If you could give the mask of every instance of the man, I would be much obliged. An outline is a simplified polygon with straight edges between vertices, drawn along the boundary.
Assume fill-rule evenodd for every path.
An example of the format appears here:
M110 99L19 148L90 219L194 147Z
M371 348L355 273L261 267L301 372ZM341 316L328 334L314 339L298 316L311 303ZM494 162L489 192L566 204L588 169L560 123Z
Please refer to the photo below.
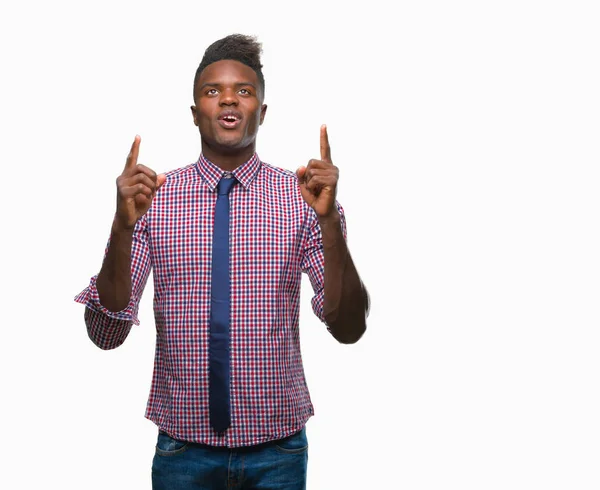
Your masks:
M339 171L333 164L325 125L320 130L321 159L314 159L294 173L261 162L255 150L257 132L267 112L259 44L249 36L231 34L208 47L195 75L192 114L200 133L202 153L197 163L160 175L137 162L140 140L136 135L122 174L117 179L117 208L102 268L76 300L86 305L85 319L90 337L102 349L116 348L124 341L137 317L139 302L152 266L155 285L154 309L157 334L155 365L146 416L158 425L159 433L152 470L153 489L235 488L303 489L306 485L307 441L304 427L313 410L304 376L299 343L299 308L301 273L308 273L314 291L313 310L339 342L355 343L365 331L369 300L346 246L344 214L335 198Z

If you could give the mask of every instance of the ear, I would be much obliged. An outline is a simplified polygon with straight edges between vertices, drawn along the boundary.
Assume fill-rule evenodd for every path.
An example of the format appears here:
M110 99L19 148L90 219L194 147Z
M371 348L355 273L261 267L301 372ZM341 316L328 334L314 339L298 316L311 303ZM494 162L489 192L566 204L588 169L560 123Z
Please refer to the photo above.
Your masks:
M198 125L198 119L196 106L192 105L190 108L193 116L194 123L197 127Z
M265 104L263 104L261 108L260 119L260 124L261 126L263 122L267 111L267 105Z

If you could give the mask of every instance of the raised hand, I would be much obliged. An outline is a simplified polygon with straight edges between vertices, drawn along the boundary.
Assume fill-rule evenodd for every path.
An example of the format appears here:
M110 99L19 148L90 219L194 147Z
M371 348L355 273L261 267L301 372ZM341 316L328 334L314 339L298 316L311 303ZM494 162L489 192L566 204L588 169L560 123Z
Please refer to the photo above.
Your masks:
M116 220L119 226L125 229L132 229L136 223L148 210L156 192L165 181L167 177L163 174L157 175L153 170L137 162L141 137L136 135L129 154L126 160L125 168L122 173L117 179L117 207Z
M311 159L306 167L302 166L296 171L303 199L311 206L320 218L325 218L336 212L335 201L339 171L337 167L333 165L331 158L331 151L328 139L327 129L326 125L322 125L320 132L320 146L321 160Z

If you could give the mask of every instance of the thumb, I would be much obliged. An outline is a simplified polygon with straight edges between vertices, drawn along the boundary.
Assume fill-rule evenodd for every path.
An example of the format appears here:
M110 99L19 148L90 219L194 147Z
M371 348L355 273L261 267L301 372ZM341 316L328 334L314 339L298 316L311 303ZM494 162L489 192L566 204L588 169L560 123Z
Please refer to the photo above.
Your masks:
M165 183L166 179L166 175L164 174L159 174L157 177L157 190Z
M297 176L299 181L301 182L304 180L304 176L306 171L306 167L305 166L301 166L296 170L296 174Z

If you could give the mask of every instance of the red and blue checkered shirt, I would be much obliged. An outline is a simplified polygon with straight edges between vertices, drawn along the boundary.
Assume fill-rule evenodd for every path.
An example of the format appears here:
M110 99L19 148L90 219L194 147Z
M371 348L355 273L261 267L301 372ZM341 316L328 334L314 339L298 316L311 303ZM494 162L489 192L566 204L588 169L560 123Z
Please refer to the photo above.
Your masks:
M127 308L119 312L110 312L100 304L94 275L89 286L74 299L86 305L85 320L91 340L103 349L115 348L125 340L133 323L140 324L137 316L140 300L151 269L154 281L154 311L157 333L154 372L145 416L174 438L216 446L238 447L257 444L285 437L299 430L314 413L302 366L299 333L299 306L302 271L307 273L314 291L311 307L323 322L324 276L324 259L321 233L316 214L302 199L295 173L263 163L256 155L232 172L239 183L230 191L231 357L231 427L222 434L216 433L209 423L209 360L208 356L212 242L216 187L224 172L201 155L198 162L168 173L166 181L158 191L149 210L135 225L132 247L132 294ZM346 237L345 218L338 203L343 232Z

